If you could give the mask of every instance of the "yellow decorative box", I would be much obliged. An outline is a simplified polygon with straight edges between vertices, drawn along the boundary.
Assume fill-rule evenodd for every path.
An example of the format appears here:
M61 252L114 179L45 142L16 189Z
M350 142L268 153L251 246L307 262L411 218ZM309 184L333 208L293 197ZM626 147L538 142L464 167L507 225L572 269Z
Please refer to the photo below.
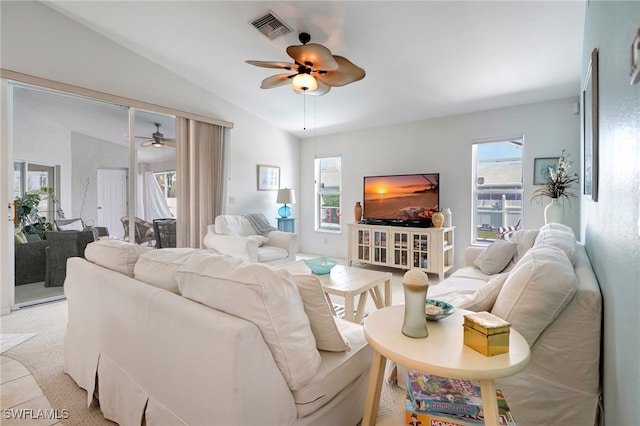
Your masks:
M492 356L509 352L509 338L510 324L498 317L486 311L474 313L464 315L464 344L481 353L486 356Z

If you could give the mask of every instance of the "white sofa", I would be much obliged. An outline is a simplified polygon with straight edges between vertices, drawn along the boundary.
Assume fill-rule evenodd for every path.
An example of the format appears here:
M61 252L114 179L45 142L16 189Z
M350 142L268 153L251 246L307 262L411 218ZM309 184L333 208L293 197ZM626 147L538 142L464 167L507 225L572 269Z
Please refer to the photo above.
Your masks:
M600 413L600 379L599 375L602 301L599 287L584 247L576 242L573 230L563 225L553 223L536 230L518 230L508 242L500 240L488 248L470 247L465 250L464 265L439 284L429 287L427 297L447 301L455 306L475 311L488 311L510 322L512 326L527 339L531 348L531 362L522 372L514 376L496 381L496 387L503 391L518 426L561 425L595 425ZM406 388L406 368L398 366L398 384Z
M356 425L362 415L372 354L360 325L332 317L317 277L310 275L296 275L203 249L169 249L149 250L115 239L104 239L87 246L86 259L70 258L64 287L68 303L68 320L64 345L64 370L87 393L88 403L97 396L105 418L126 425Z
M282 232L277 230L267 230L264 235L260 234L246 217L242 215L218 215L213 225L208 225L208 230L203 242L206 247L237 258L273 266L296 261L297 235L293 233Z

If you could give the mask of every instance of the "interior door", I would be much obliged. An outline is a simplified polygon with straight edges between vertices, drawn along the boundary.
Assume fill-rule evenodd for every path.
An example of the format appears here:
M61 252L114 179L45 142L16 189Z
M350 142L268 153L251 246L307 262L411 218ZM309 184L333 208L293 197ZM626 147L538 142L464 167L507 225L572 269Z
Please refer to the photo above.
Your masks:
M97 205L98 210L97 219L98 221L97 226L104 226L108 228L110 236L120 237L124 237L124 229L122 224L120 218L127 215L127 169L97 169Z

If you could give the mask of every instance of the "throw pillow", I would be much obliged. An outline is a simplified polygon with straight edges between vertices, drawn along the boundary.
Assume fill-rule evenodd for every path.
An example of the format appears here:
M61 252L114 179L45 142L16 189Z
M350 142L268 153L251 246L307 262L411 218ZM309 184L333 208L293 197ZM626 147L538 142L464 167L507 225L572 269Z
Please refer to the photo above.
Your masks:
M474 262L474 265L480 269L485 275L492 275L501 272L509 263L516 251L517 244L504 240L498 239L490 245L478 256Z
M314 275L302 274L293 274L292 278L298 289L304 305L304 310L310 322L311 328L316 341L316 347L320 350L336 352L349 351L350 349L349 343L343 336L337 326L327 301L319 279ZM287 271L277 271L284 274Z
M562 250L552 246L538 246L530 249L509 274L492 308L491 313L507 321L526 339L531 348L540 335L554 320L572 299L577 289L577 279L570 261Z
M258 244L258 247L260 247L264 245L268 240L268 238L264 236L258 235L251 235L247 237L247 238L254 241Z
M476 312L486 311L490 311L494 305L497 298L509 274L505 273L504 274L500 274L493 277L479 289L469 296L465 296L459 303L457 306L461 308Z
M27 239L25 235L21 229L19 228L15 228L14 233L14 239L16 244L27 244Z
M513 261L516 263L520 260L529 249L534 245L535 239L539 233L539 229L522 229L515 232L511 237L510 241L517 244L517 248L513 258Z
M321 360L304 306L297 288L288 275L280 274L268 266L241 260L229 256L213 254L203 251L192 255L175 273L181 293L184 297L254 323L259 329L272 353L274 359L291 390L300 389L311 381L320 368Z
M84 230L84 226L82 221L79 217L79 219L68 222L70 223L61 224L57 224L58 229L61 231L68 231L73 230L78 231L82 231Z

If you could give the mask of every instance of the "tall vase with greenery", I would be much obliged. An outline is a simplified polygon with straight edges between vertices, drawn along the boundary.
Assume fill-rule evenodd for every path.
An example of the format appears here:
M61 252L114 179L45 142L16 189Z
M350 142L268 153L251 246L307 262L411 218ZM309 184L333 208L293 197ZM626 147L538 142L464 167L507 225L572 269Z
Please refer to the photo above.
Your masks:
M545 223L556 222L562 223L564 214L563 207L559 200L565 198L569 200L577 196L571 190L572 184L579 182L579 177L577 173L571 171L572 161L569 160L570 155L563 150L555 168L551 167L548 168L547 179L544 185L535 191L532 199L539 203L546 197L550 198L550 202L545 209Z

